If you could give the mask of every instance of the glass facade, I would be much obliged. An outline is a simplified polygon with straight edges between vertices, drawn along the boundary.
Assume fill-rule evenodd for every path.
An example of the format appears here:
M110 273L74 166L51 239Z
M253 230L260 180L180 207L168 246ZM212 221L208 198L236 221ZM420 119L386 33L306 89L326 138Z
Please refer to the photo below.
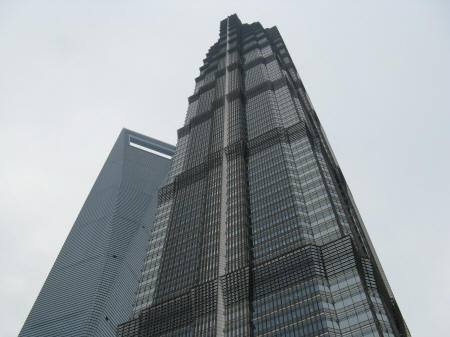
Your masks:
M152 138L124 129L119 136L69 234L45 282L19 335L21 337L57 337L114 336L117 325L127 319L131 313L142 265L146 252L149 234L152 228L157 205L158 188L166 183L171 160L167 158L173 155L175 148Z
M184 126L178 130L178 142L167 184L159 191L159 205L140 281L132 318L118 327L118 336L305 336L410 336L402 318L359 214L312 105L277 28L264 29L260 23L242 24L235 14L221 22L219 41L211 47L196 79L194 94L190 98Z

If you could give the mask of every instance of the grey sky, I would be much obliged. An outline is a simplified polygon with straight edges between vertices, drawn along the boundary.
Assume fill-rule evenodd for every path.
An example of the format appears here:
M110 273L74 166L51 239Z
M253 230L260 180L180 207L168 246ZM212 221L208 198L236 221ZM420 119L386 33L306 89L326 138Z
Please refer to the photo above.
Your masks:
M278 26L320 118L359 208L391 285L413 336L448 336L447 322L450 315L450 225L445 210L449 208L450 127L450 7L447 1L271 1L179 1L4 1L0 3L0 114L2 153L0 164L0 336L13 336L18 333L75 219L121 128L126 127L175 145L177 129L182 126L187 106L187 97L193 93L194 80L207 50L218 38L219 20L236 12L243 22L260 21L265 27Z

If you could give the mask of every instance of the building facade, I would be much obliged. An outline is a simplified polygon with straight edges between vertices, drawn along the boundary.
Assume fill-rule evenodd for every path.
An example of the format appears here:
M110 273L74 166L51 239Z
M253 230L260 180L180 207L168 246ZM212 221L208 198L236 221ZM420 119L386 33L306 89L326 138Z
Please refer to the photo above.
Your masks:
M22 337L115 336L117 325L127 319L131 313L140 274L157 205L157 189L166 183L174 147L159 141L125 129L120 134L70 232L43 286L19 335Z
M158 208L131 319L118 327L118 336L170 336L174 337L207 336L410 336L346 183L296 69L277 28L264 29L260 23L242 24L235 14L221 22L219 40L209 50L196 81L194 94L190 97L185 124L178 132L178 141L167 184L160 190Z

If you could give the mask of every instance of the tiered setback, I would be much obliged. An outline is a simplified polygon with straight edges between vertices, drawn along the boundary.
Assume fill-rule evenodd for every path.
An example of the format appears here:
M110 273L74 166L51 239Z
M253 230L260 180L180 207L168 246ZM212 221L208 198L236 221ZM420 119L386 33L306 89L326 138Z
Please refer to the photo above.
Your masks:
M178 143L167 185L160 190L158 211L131 320L117 328L120 337L143 336L405 336L409 335L348 189L294 65L277 28L265 29L258 23L242 24L234 14L221 22L219 40L209 51L196 81L195 93L190 98L185 124L178 132ZM223 241L226 249L224 274L219 268ZM226 313L221 314L222 302Z

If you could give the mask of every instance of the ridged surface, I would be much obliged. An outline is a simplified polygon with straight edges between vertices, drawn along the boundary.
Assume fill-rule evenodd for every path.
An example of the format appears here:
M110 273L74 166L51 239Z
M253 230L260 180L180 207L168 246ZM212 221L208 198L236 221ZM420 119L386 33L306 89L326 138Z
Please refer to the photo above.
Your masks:
M276 27L265 29L259 23L243 24L234 14L221 22L219 41L210 48L196 81L194 93L190 98L184 126L178 132L177 149L167 185L161 189L157 214L131 320L119 326L118 337L166 336L176 337L205 336L272 336L306 337L319 336L409 336L408 330L401 316L358 212L311 103L285 45Z

